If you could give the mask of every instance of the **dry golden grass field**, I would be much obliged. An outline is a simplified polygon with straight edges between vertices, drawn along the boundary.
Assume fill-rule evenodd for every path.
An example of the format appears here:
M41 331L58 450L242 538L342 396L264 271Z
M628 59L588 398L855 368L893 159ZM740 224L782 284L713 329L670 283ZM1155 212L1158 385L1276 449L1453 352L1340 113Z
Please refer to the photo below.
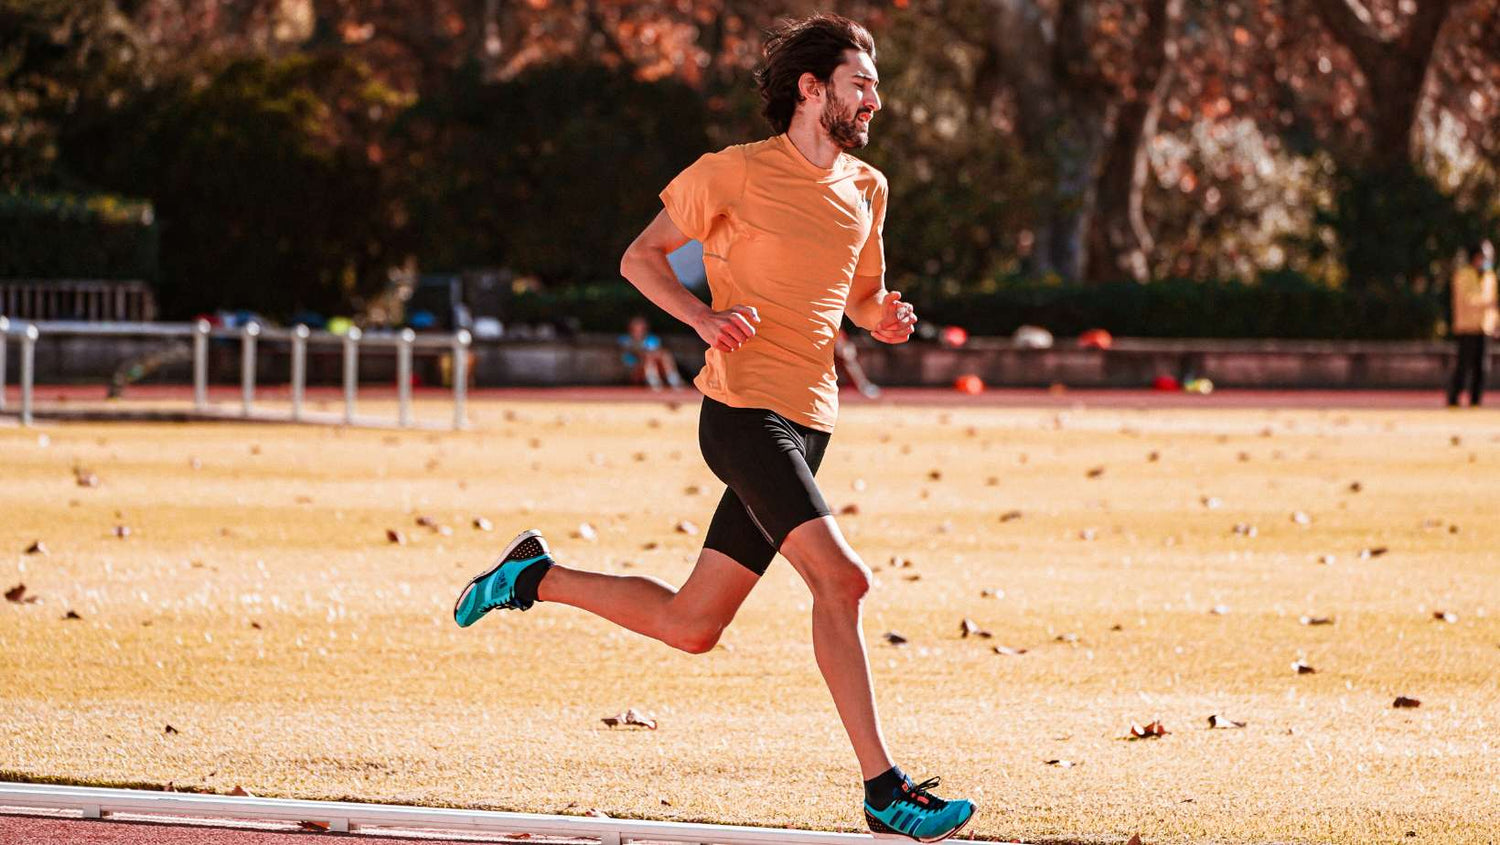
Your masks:
M239 785L259 795L389 802L847 830L862 829L857 770L810 651L809 595L785 561L777 561L716 650L702 657L678 653L572 609L546 603L459 630L450 617L456 591L519 529L539 527L566 563L682 582L702 537L674 530L684 519L705 527L721 489L696 452L696 403L668 404L476 403L472 432L425 433L213 424L72 424L0 431L0 589L26 588L0 604L0 778L228 791ZM929 408L848 407L819 478L851 540L877 574L865 625L887 737L909 774L944 777L940 793L976 799L975 838L1120 844L1137 832L1148 843L1482 843L1500 838L1500 419L1487 412ZM609 729L600 720L631 706L657 717L659 730ZM1161 720L1167 736L1129 741L1132 725ZM994 636L961 638L965 617ZM1211 715L1246 725L1209 729Z

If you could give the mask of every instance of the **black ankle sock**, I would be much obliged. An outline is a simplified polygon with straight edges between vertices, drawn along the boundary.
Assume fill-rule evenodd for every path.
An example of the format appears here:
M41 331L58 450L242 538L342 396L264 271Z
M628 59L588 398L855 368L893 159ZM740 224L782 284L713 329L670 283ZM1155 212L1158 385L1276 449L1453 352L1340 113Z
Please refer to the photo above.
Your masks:
M541 581L552 565L552 560L542 560L524 569L517 577L514 593L516 601L523 609L528 608L538 600L538 587Z
M900 768L896 766L872 779L865 781L865 801L877 810L883 810L895 799L897 792L905 781L906 777Z

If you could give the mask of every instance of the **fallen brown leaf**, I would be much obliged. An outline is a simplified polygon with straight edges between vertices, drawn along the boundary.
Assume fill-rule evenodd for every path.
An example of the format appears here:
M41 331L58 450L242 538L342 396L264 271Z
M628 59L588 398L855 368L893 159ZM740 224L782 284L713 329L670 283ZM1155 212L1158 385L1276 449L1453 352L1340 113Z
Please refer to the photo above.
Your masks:
M1100 477L1105 473L1106 468L1102 466L1098 466L1089 469L1086 473L1086 478L1095 479Z
M24 583L16 585L5 592L4 596L6 600L15 603L19 603L23 602L26 589Z
M973 636L987 639L992 637L992 633L982 629L975 623L967 617L962 619L960 629L962 638Z
M634 708L628 708L621 713L611 717L605 717L601 720L610 728L619 727L642 727L652 730L657 730L657 721L653 718L648 718Z
M1169 733L1158 719L1143 726L1137 723L1132 723L1130 730L1130 739L1153 739L1162 737Z
M1398 696L1393 703L1393 708L1416 708L1421 706L1421 702L1416 699L1404 696Z
M171 735L180 733L180 731L170 724L166 724L164 728L164 734Z
M1002 524L1003 523L1023 518L1023 513L1019 510L1010 510L1000 515L999 520Z

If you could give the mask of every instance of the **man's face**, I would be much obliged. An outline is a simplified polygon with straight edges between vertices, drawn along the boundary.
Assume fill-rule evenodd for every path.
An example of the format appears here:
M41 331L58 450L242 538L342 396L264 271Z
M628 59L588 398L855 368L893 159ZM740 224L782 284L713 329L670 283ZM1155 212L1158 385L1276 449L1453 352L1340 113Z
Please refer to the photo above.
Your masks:
M867 145L869 138L869 123L881 105L876 89L879 81L873 61L864 51L846 50L846 62L835 69L825 89L824 104L820 117L820 124L834 143L843 150L859 149Z

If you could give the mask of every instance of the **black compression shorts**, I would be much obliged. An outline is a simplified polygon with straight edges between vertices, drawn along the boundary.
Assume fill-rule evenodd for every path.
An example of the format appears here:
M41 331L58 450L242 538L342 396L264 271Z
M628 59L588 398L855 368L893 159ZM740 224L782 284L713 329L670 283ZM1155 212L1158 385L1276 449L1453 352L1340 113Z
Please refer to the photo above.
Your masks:
M788 534L801 524L832 513L813 479L832 435L798 424L770 410L734 408L705 396L700 414L699 437L701 451L711 471L727 485L707 533L705 547L722 553L759 575L764 573Z

